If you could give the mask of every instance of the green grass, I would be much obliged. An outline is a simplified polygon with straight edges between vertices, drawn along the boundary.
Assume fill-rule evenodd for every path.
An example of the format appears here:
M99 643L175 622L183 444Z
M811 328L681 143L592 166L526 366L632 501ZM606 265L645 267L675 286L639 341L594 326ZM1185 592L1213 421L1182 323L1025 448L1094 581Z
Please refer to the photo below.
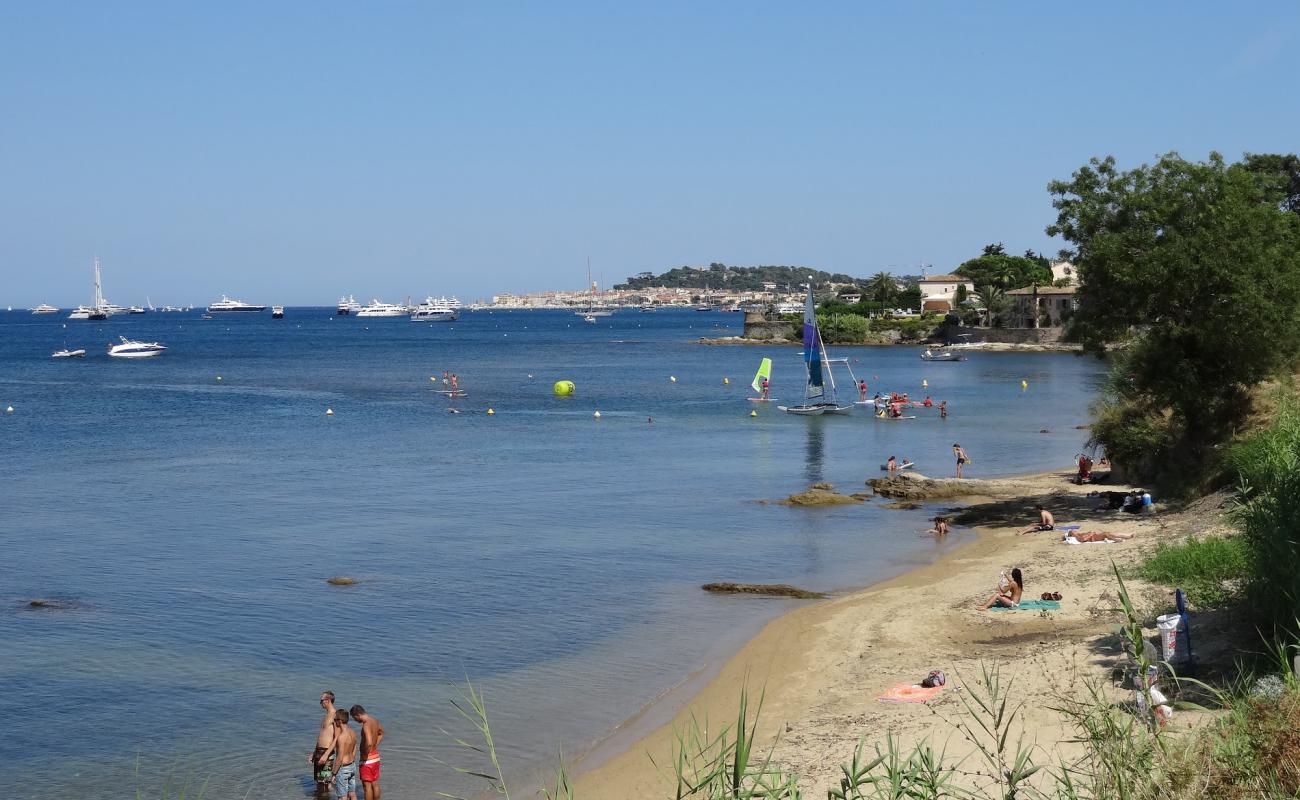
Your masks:
M1136 569L1137 575L1148 581L1184 589L1192 603L1199 609L1218 608L1228 605L1238 597L1241 585L1250 572L1250 555L1245 542L1240 539L1212 537L1200 539L1194 537L1181 544L1159 544L1153 554Z

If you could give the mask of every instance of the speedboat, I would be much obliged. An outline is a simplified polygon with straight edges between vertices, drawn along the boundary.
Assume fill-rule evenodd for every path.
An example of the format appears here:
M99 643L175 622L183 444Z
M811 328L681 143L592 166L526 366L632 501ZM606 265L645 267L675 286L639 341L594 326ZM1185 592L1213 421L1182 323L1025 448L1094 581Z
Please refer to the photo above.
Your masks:
M449 322L458 320L460 313L460 302L453 297L450 301L444 297L436 298L429 296L411 311L410 318L413 322L426 322L444 321Z
M146 309L142 307L138 306L133 306L129 308L127 313L133 315L142 314L146 314Z
M208 313L229 312L260 312L265 310L266 305L256 305L244 303L240 301L231 299L223 294L221 300L210 304L207 308Z
M584 322L591 324L595 324L597 321L597 317L593 314L586 314L582 317Z
M284 317L284 306L272 306L272 318L279 319Z
M142 358L155 356L166 350L166 346L156 342L148 343L130 340L124 336L120 336L121 344L109 344L108 353L109 357L130 358Z
M355 314L361 309L361 305L355 300L354 296L350 295L349 296L340 298L337 308L336 315L346 316Z
M369 305L356 312L356 316L407 316L411 311L401 303L383 303L378 300L371 300Z
M66 348L55 352L52 355L53 358L83 358L87 352L83 349L70 350Z
M91 319L91 314L95 311L91 307L80 305L72 310L67 319Z
M56 313L61 310L57 307L46 304L42 304L30 309L30 310L33 315L42 314L51 314Z

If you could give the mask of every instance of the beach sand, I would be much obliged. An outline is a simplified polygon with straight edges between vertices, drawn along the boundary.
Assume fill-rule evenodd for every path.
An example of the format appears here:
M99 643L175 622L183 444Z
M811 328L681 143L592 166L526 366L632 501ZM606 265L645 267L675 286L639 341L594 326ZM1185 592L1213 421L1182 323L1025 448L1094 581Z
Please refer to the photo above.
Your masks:
M930 502L938 514L946 508L977 526L978 538L938 562L860 591L800 608L772 622L721 667L719 673L664 726L597 765L578 763L577 796L589 800L670 797L671 771L661 772L654 764L670 765L674 728L706 717L714 730L734 721L742 687L749 687L752 709L759 694L764 695L758 737L764 749L774 746L774 761L799 775L804 796L821 796L839 781L839 765L848 761L861 736L870 748L891 733L907 748L927 737L956 757L972 750L950 723L964 714L957 687L978 681L983 665L1000 665L1004 679L1014 678L1013 696L1025 703L1021 714L1028 740L1043 748L1046 760L1056 761L1058 742L1072 734L1059 713L1050 709L1062 694L1076 693L1084 679L1096 679L1118 698L1127 694L1111 678L1122 659L1114 626L1123 619L1111 562L1125 570L1158 541L1224 531L1219 497L1176 512L1137 516L1115 511L1094 511L1086 492L1127 487L1071 484L1072 472L1057 472L979 483L986 497ZM978 608L994 591L1001 570L1023 569L1026 599L1054 590L1063 596L1060 611L983 611ZM1036 519L1033 504L1042 502L1055 513L1058 525L1081 524L1086 531L1136 532L1135 539L1123 543L1066 545L1059 533L1015 534ZM938 698L926 704L880 702L876 696L896 683L917 683L935 668L947 672L948 686ZM1125 578L1139 612L1173 607L1172 591Z

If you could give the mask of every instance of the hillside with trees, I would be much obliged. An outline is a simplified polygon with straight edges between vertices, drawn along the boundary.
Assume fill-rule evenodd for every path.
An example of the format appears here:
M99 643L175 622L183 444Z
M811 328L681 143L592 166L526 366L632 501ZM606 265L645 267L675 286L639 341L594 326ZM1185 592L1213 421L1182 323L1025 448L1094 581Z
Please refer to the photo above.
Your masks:
M651 272L643 272L631 277L624 283L613 286L618 290L632 290L659 287L702 289L706 288L735 291L762 291L765 283L775 283L782 291L788 286L794 291L808 282L810 274L814 289L826 287L831 284L867 283L867 279L854 277L844 274L827 272L806 267L777 266L737 267L714 262L707 268L682 266L657 275Z

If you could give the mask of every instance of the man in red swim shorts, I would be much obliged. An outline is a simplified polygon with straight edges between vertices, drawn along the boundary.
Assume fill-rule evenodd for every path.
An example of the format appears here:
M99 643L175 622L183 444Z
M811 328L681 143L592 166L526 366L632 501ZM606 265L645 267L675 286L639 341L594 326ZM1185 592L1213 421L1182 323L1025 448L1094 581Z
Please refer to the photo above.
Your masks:
M361 724L361 752L362 756L359 774L364 793L364 800L380 800L381 792L378 782L380 777L381 761L379 746L385 732L378 719L368 714L361 705L353 705L350 709L351 717Z

